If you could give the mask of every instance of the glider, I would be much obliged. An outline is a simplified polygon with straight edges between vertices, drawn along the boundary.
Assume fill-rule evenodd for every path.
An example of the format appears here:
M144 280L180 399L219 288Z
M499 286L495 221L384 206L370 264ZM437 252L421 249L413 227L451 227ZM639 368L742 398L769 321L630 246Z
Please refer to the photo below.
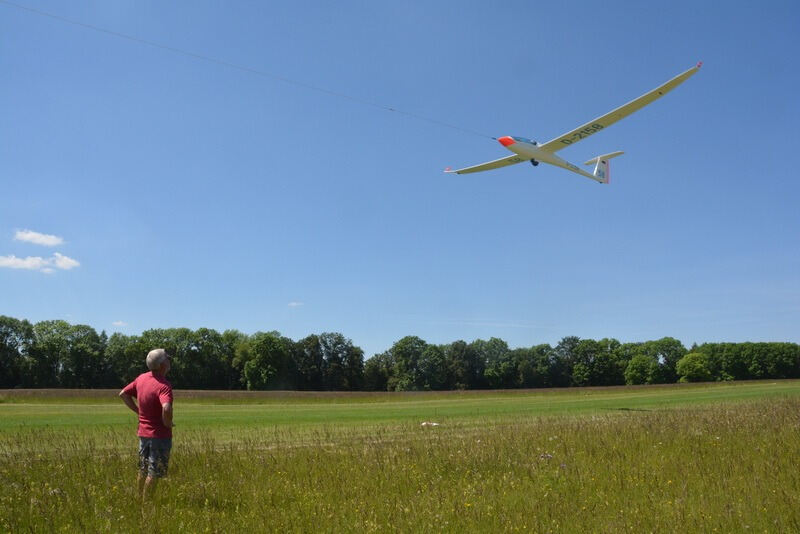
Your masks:
M542 162L566 169L601 183L609 184L610 176L608 160L624 153L619 151L597 156L587 161L583 165L595 165L594 172L590 173L559 157L555 153L606 128L658 99L685 81L700 69L703 63L699 61L696 65L649 92L604 115L586 123L544 144L540 144L524 137L508 136L497 138L499 143L515 154L510 156L473 166L452 170L448 167L445 171L449 173L464 174L489 170L529 161L535 166Z

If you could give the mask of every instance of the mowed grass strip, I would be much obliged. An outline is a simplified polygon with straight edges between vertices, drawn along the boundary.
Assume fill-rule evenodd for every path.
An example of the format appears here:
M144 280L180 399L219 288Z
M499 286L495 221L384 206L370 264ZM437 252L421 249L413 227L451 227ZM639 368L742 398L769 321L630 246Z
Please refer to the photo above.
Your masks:
M54 426L35 433L5 433L0 440L0 451L14 442L15 454L0 454L0 531L230 532L234 531L329 532L794 532L800 529L800 474L795 466L800 449L800 398L795 395L765 395L755 401L738 395L735 401L692 402L666 409L570 411L545 416L527 415L501 420L488 416L460 416L439 427L422 427L416 422L370 423L372 432L355 434L337 430L351 427L334 424L310 426L270 425L235 433L189 429L176 439L169 476L159 487L158 510L142 509L136 502L134 484L136 455L134 439L115 429L92 427L87 431ZM128 441L128 449L107 448L108 440Z
M176 423L180 431L200 429L208 431L269 427L273 426L362 425L433 420L449 422L485 419L512 420L521 417L661 409L720 402L737 402L767 397L800 396L800 380L605 388L575 388L555 390L440 392L400 393L396 394L268 392L264 395L235 392L195 392L175 391ZM0 434L21 429L37 430L46 427L81 429L92 427L131 427L136 417L117 399L117 390L85 391L82 398L77 390L69 392L44 390L37 396L34 391L17 392L0 390Z

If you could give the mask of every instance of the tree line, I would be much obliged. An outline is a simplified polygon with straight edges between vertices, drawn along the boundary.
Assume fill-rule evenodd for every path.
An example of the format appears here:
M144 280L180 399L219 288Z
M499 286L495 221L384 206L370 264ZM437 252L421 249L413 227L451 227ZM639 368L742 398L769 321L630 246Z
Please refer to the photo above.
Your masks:
M92 326L71 324L60 319L35 323L0 315L0 388L107 388L123 386L144 371L144 357L151 348L163 347L174 357L169 379L179 389L287 389L323 391L392 391L533 388L612 385L784 378L800 378L800 345L792 343L707 343L686 348L672 337L629 344L606 338L599 340L565 337L555 346L545 344L511 349L503 339L457 341L447 344L430 344L417 336L407 336L394 343L391 348L364 361L364 351L340 333L313 334L296 341L275 332L258 332L250 335L234 330L173 328L148 330L136 335L98 333Z

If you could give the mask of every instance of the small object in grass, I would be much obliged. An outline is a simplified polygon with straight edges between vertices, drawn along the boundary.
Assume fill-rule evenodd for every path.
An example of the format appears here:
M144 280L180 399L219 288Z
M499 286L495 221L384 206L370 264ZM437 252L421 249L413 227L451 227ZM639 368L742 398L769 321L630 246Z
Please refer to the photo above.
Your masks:
M422 428L423 427L427 427L428 426L435 427L440 426L440 423L425 421L421 423Z

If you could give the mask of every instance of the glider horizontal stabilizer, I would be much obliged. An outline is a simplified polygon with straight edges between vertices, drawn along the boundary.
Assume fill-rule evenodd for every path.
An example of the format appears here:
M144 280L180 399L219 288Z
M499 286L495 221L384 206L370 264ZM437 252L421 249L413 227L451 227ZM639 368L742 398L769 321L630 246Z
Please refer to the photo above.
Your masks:
M596 165L593 174L597 180L601 183L607 184L610 183L610 165L608 160L623 154L625 152L619 151L618 151L607 154L601 155L591 159L584 163L584 165Z

